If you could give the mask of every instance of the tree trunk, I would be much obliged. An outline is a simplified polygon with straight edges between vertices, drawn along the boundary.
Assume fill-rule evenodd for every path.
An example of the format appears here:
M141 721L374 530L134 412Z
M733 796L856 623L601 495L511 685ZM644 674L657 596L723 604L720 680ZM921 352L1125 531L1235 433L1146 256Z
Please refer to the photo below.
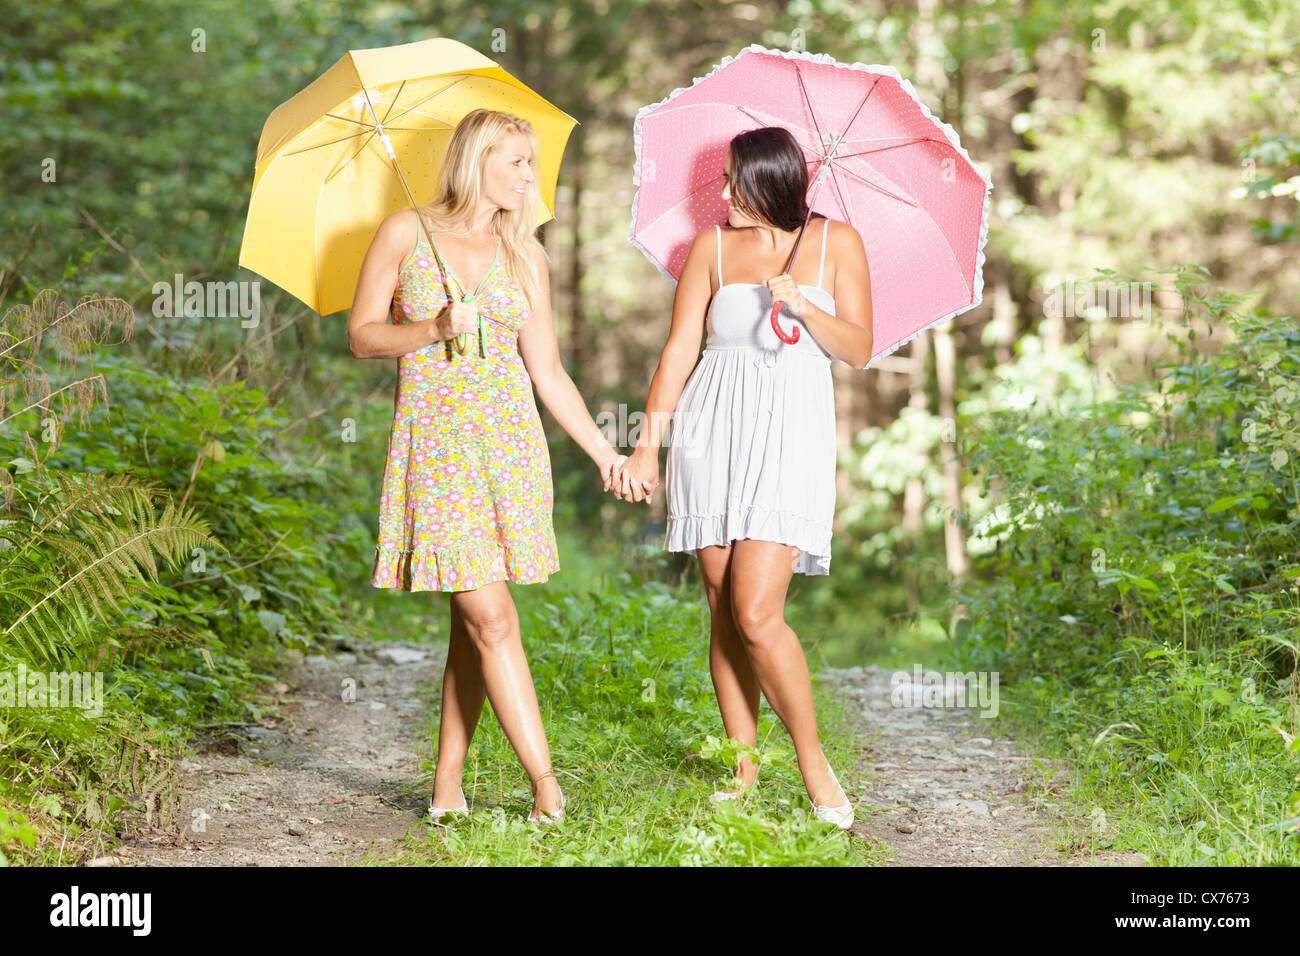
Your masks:
M922 478L914 477L907 482L904 494L902 526L904 533L900 546L901 557L919 553L923 550L925 493ZM926 385L930 332L925 331L910 342L912 370L909 379L909 407L925 409L928 404ZM914 613L920 610L919 582L914 564L903 561L903 581L909 609ZM925 462L918 462L918 467L925 467Z
M945 547L948 570L951 576L958 577L967 571L968 563L965 547L965 526L956 520L962 513L961 464L957 456L955 394L958 371L950 322L935 330L935 365L939 391L939 413L942 421L940 444L945 505L951 510L951 516L945 520Z

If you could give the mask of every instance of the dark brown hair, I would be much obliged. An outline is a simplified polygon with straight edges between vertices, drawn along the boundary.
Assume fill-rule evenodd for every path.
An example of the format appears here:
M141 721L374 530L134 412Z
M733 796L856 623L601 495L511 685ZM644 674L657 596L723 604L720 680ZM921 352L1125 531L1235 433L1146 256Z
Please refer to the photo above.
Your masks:
M778 126L768 126L747 131L736 136L730 141L731 169L731 192L736 206L751 217L788 231L799 229L808 218L807 193L809 182L804 152L788 129Z

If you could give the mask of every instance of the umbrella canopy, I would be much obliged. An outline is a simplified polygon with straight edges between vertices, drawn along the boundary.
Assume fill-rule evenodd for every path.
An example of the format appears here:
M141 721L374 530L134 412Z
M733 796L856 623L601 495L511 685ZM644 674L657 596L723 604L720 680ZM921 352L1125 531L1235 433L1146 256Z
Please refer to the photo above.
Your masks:
M325 74L270 113L259 140L254 184L238 263L274 282L323 316L351 307L362 260L379 225L393 211L432 198L443 156L457 122L476 108L497 109L524 118L534 126L539 148L537 175L542 204L534 212L538 226L553 218L555 188L563 149L576 121L528 88L487 57L453 39L437 38L391 47L348 51Z
M828 55L768 49L754 44L723 60L708 74L639 111L634 121L635 164L631 240L670 280L678 279L693 238L704 228L727 220L728 209L721 195L723 165L730 140L739 133L765 126L787 127L804 150L810 174L809 205L822 215L851 224L861 235L870 267L874 353L864 369L923 331L979 304L982 297L982 276L991 180L971 162L953 127L934 118L909 83L890 66L840 63Z

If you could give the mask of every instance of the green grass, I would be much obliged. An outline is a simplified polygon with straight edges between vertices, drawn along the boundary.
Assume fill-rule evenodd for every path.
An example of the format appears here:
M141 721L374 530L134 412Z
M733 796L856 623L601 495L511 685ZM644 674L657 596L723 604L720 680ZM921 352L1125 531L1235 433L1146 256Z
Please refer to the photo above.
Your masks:
M1007 408L988 412L967 436L969 460L989 478L979 493L997 507L986 529L985 554L954 596L968 612L954 663L961 669L999 672L1003 728L1015 728L1045 754L1066 759L1077 769L1067 796L1088 816L1094 807L1105 815L1103 826L1065 835L1066 849L1132 849L1158 865L1300 865L1300 506L1300 334L1289 317L1231 311L1239 296L1203 287L1204 269L1180 269L1175 285L1188 307L1188 330L1167 334L1172 353L1151 378L1118 388L1114 397L1044 410ZM1222 351L1202 353L1191 320L1225 329Z
M367 862L406 865L855 865L883 863L887 850L813 819L786 731L765 703L760 720L758 752L763 763L758 784L743 801L714 808L706 797L730 778L727 747L707 667L708 611L695 581L673 587L619 568L561 538L561 572L542 585L512 586L557 775L567 799L566 821L555 827L535 828L524 823L531 806L527 778L487 704L466 763L464 785L472 815L440 828L418 821L397 857ZM848 791L856 780L854 737L839 702L818 689L817 708L824 748ZM424 801L432 782L433 764L429 759L410 791ZM437 739L437 688L429 687L429 746ZM656 560L647 549L625 564L643 565Z
M1253 665L1256 678L1241 679L1253 669L1246 653L1191 651L1169 644L1148 649L1143 653L1118 656L1096 672L1090 684L1039 676L1001 687L996 732L1016 734L1038 753L1068 761L1074 772L1054 794L1076 808L1075 818L1089 822L1061 833L1061 849L1067 853L1132 850L1154 865L1183 866L1300 865L1300 739L1295 736L1295 712L1300 701L1295 680L1271 681Z

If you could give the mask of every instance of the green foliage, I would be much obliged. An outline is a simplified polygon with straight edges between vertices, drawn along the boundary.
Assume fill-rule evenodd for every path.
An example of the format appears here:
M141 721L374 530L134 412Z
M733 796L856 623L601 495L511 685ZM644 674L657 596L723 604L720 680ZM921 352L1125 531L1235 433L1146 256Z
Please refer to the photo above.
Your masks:
M141 482L128 475L72 474L51 473L29 477L19 484L18 501L30 509L0 528L3 557L0 567L0 618L11 622L0 633L0 645L44 665L84 653L86 644L94 639L91 617L102 620L108 616L107 603L117 615L123 614L122 600L143 591L158 580L155 553L175 568L192 548L215 543L190 509L178 509L153 483ZM154 512L159 504L163 510L161 517Z
M1167 336L1176 354L1152 380L1120 388L1118 396L1034 422L1020 409L996 411L976 426L965 450L994 506L973 530L992 547L955 599L966 610L965 638L955 655L962 669L997 670L1010 701L1002 711L1058 744L1084 767L1085 785L1107 799L1138 802L1149 821L1124 837L1151 857L1171 863L1300 862L1296 823L1300 764L1294 744L1300 712L1297 641L1300 630L1300 519L1296 456L1300 449L1300 334L1287 319L1233 311L1238 297L1202 285L1197 269L1180 269L1174 284L1187 307L1187 324ZM1219 354L1197 351L1207 328L1224 334Z
M1300 204L1300 171L1287 176L1290 170L1300 170L1300 138L1286 133L1268 134L1252 132L1248 140L1239 150L1243 160L1247 185L1234 192L1234 196L1259 199L1288 197ZM1294 242L1300 241L1300 210L1289 217L1276 222L1260 217L1251 219L1255 239L1271 242L1287 241ZM1272 173L1262 176L1256 175L1260 166L1274 169Z
M941 65L945 82L919 92L977 157L1018 138L1001 180L988 251L1013 277L1006 291L1020 324L1014 360L991 368L982 343L965 340L956 426L970 467L960 518L980 567L962 589L964 655L1017 679L1007 713L1059 734L1112 799L1161 808L1144 843L1177 860L1294 860L1294 805L1295 664L1295 334L1276 317L1227 316L1228 299L1207 293L1202 317L1233 327L1238 340L1214 362L1183 356L1160 381L1109 391L1103 380L1132 381L1134 363L1119 345L1100 354L1039 317L1034 286L1047 277L1181 260L1221 263L1222 282L1267 296L1294 291L1285 269L1242 250L1243 223L1262 244L1296 239L1295 9L1240 2L1111 5L1102 19L1086 5L996 2L933 20L904 6L881 12L836 0L805 0L756 19L754 40L872 62ZM85 407L97 388L113 399L74 429L68 407L39 418L26 395L0 412L0 489L8 498L0 550L0 670L19 660L108 668L106 717L50 711L0 712L0 847L12 858L45 858L71 834L72 860L135 809L157 812L166 754L201 719L258 719L257 683L282 655L370 624L407 633L423 623L405 596L358 596L373 544L373 510L386 430L391 377L362 371L321 322L291 312L273 349L256 353L230 328L151 321L147 349L105 356L81 378L60 373L53 385ZM347 8L337 3L71 0L57 7L8 8L0 46L0 188L7 241L0 253L0 303L56 283L65 294L114 293L145 313L154 282L233 273L259 129L269 112L350 48L383 46L438 32L474 44L583 120L561 175L582 216L561 215L547 230L581 288L590 356L618 347L616 395L635 410L666 327L666 299L646 295L653 270L624 240L630 140L605 134L631 123L626 104L652 101L734 48L698 43L703 21L697 6L630 0L591 16L509 0ZM658 625L623 616L623 603L665 596L610 573L597 559L698 586L691 560L661 554L649 508L612 503L597 490L590 461L553 427L557 525L585 530L572 563L614 590L549 598L565 614L598 607L623 623L608 632L593 618L538 660L571 767L590 767L565 714L586 713L581 732L639 742L645 720L667 739L652 751L592 745L602 761L627 753L629 790L585 794L618 809L673 782L645 770L690 750L684 774L736 756L717 734L704 673ZM842 458L852 491L841 499L831 578L793 581L790 622L824 654L846 665L883 648L929 653L947 640L943 507L926 507L916 534L898 520L907 485L940 501L944 423L931 411L907 408L894 423L866 430ZM817 860L816 835L791 833L762 801L696 819L694 795L664 809L673 825L594 841L592 858L694 862ZM679 727L638 697L645 678L683 707ZM766 746L775 789L801 794L778 749ZM673 601L650 606L677 620L698 650L699 623ZM34 347L7 321L0 334L4 355ZM360 444L334 441L327 421L357 421ZM475 831L466 858L496 860L485 833ZM234 365L204 376L197 371L213 355ZM575 294L556 271L557 305ZM579 843L547 859L583 859Z
M9 860L2 848L6 846L21 845L30 848L34 846L36 841L36 829L29 824L24 816L16 812L10 812L0 805L0 866L9 866Z
M98 673L103 680L102 713L69 706L13 706L0 709L5 747L0 757L0 806L22 807L44 842L27 853L88 854L135 813L166 819L175 751L203 719L260 719L258 683L287 650L306 651L342 631L340 584L354 579L364 533L340 534L337 517L324 504L346 479L327 467L303 467L284 453L285 437L300 421L268 403L262 390L244 380L216 382L116 353L96 354L93 347L122 312L97 300L72 307L44 294L30 307L10 311L0 354L9 371L8 384L54 378L46 405L8 401L0 432L7 454L1 476L11 501L0 517L0 673ZM35 343L51 336L72 361L50 374ZM110 405L93 401L97 391L63 385L95 381L96 373L111 384Z

